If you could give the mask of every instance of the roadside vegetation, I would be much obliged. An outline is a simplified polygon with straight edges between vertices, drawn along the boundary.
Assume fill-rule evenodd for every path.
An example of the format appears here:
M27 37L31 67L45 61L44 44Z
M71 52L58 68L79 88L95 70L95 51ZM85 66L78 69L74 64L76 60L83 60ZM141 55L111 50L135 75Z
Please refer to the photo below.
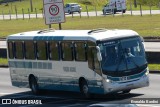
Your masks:
M5 14L10 14L8 13L15 14L15 11L16 9L18 14L22 13L22 9L24 9L24 13L28 13L28 8L30 12L31 13L35 13L36 13L37 10L37 14L38 13L42 13L43 9L43 0L32 0L33 10L32 12L31 11L31 7L30 2L31 0L19 0L17 1L5 3L2 3L0 6L0 14L4 13ZM78 3L82 6L82 11L86 11L86 5L88 9L90 11L95 11L95 7L96 5L96 10L98 11L102 11L102 7L110 0L64 0L64 4L69 3L77 2ZM149 10L150 8L149 6L151 5L153 10L157 9L158 11L159 7L159 0L137 0L137 7L134 6L133 0L127 0L127 10L130 10L130 4L132 5L132 9L135 10L140 10L140 8L139 4L142 4L142 10ZM2 0L0 1L5 1L3 0ZM36 11L35 10L36 7Z
M8 60L5 58L0 58L0 65L8 65Z
M97 17L85 17L79 18L81 17L77 17L71 18L73 17L67 17L66 19L66 23L62 23L62 29L66 29L64 30L70 29L74 30L75 29L94 29L98 28L115 29L130 29L134 30L144 37L159 37L160 35L160 23L159 19L160 15L155 15L149 16L151 15L139 16L132 16L126 15L122 17L123 16L117 16L113 17L112 15L107 16ZM48 25L45 25L45 23L44 19L40 19L28 19L22 20L24 19L10 20L0 20L0 25L2 26L3 24L3 27L0 27L0 37L6 37L11 34L28 31L39 30L48 28ZM57 29L58 29L58 24L52 24L52 28Z
M160 72L160 64L148 64L149 70L155 71L159 70Z

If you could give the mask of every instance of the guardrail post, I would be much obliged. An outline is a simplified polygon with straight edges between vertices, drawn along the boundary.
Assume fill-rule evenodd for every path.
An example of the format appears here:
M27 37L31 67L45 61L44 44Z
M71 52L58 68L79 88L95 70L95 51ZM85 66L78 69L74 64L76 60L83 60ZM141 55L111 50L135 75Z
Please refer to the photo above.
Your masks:
M30 11L28 7L28 12L29 18L30 20Z
M95 5L95 10L96 16L97 18L97 9Z
M16 4L15 7L16 19L18 19L17 10Z
M112 5L112 14L114 18L114 7Z
M89 17L88 7L86 5L86 8L88 19Z
M140 13L142 17L142 7L140 3Z
M4 19L4 12L2 11L3 21Z
M120 3L121 7L122 17L124 16L123 13L122 3Z
M71 11L72 17L73 19L73 15L72 8L71 6Z
M42 16L44 20L44 11L42 7Z
M159 11L160 9L160 1L159 3Z
M23 19L24 21L24 9L22 7L22 11Z
M151 8L151 4L149 5L150 9L150 15L152 15Z
M9 9L9 15L11 21L11 13Z
M36 18L37 20L37 9L35 7Z
M131 17L132 15L132 3L130 1L130 5Z
M79 14L81 19L81 12Z

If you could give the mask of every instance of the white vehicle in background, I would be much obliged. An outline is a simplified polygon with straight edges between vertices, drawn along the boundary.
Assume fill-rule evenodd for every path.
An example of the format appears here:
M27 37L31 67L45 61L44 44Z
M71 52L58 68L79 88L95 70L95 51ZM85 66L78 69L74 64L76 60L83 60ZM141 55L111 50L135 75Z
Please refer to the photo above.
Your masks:
M69 3L65 5L64 9L65 13L73 14L71 13L76 12L80 13L82 9L82 7L77 3Z
M122 12L122 10L124 14L126 11L126 0L110 0L110 2L104 6L102 10L103 14L110 13L114 13L115 14L117 12Z

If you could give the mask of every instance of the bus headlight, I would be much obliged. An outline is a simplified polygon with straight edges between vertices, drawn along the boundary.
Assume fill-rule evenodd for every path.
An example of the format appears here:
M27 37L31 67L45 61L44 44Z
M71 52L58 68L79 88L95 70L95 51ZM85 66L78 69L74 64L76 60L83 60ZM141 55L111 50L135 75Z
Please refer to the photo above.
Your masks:
M144 74L148 75L149 74L149 70L147 68L147 72Z
M109 83L111 81L108 79L106 79L106 82Z
M114 81L107 79L106 78L106 82L109 83L116 83Z

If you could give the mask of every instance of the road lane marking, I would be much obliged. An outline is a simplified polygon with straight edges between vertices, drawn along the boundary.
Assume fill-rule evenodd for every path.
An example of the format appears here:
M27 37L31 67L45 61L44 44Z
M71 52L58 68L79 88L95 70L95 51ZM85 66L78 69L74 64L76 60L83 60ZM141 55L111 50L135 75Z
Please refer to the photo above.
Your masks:
M0 93L0 95L7 95L12 94L14 93Z
M158 104L158 106L157 105L153 105L149 104L150 105L144 104L136 104L140 107L156 107L160 107L160 104Z

